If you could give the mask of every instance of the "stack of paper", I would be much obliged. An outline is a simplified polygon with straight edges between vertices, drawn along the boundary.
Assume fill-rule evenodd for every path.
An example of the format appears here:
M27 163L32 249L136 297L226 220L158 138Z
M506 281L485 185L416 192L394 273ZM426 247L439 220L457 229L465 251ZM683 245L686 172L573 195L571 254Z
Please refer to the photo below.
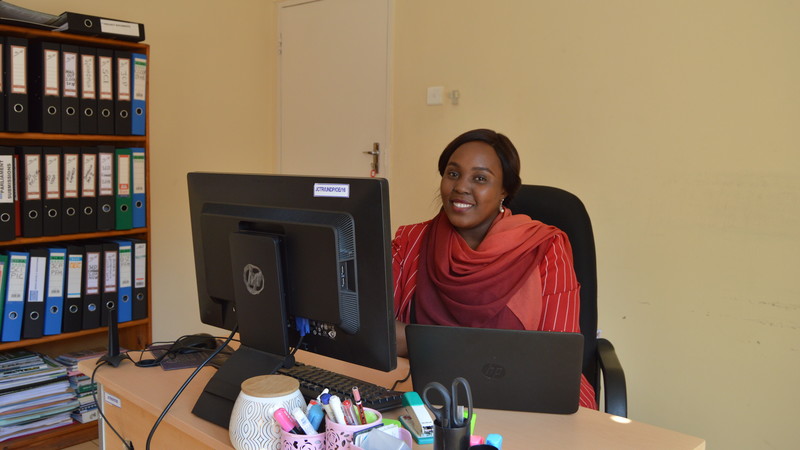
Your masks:
M0 353L0 441L72 424L71 412L79 405L74 389L70 387L66 368L48 357L22 349Z
M77 366L80 361L87 359L93 359L104 355L108 351L103 347L93 348L59 355L56 360L67 367L70 386L74 389L76 395L79 403L78 407L72 412L72 418L77 421L83 423L97 420L99 415L93 393L96 389L96 384L91 382L90 377L79 371Z

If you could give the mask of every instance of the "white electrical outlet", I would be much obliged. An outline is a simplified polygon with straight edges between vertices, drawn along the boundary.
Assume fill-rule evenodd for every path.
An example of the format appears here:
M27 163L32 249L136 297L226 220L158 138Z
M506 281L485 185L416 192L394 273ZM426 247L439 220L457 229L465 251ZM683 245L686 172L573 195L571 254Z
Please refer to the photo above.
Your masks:
M444 86L435 86L427 88L427 105L443 105L444 90Z

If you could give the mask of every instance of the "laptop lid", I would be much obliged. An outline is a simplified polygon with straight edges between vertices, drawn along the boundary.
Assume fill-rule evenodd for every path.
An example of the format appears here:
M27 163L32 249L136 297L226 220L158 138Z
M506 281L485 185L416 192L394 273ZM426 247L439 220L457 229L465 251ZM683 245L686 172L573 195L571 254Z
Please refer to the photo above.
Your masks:
M421 393L428 382L437 381L448 387L453 379L460 376L468 380L471 388L474 407L481 408L564 414L574 413L578 409L582 366L583 336L577 333L488 329L410 324L406 329L411 374L414 391Z

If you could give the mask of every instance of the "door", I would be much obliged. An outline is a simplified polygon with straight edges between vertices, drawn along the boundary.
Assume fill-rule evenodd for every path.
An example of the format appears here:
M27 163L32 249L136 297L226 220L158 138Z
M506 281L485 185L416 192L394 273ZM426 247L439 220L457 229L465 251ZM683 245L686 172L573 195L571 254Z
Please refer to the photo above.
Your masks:
M386 176L386 148L388 140L388 98L389 0L319 0L315 1L289 1L279 5L280 50L279 55L279 168L283 174L351 176L370 176L374 156L370 154L376 145L380 153L376 169L379 176Z

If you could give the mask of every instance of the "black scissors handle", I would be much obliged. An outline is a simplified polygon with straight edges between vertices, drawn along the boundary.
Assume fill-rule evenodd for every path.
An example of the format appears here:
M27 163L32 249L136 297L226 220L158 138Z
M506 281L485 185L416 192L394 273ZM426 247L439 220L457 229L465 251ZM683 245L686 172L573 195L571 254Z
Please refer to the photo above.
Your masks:
M452 403L450 412L451 416L450 422L453 427L462 427L469 424L471 421L473 413L473 406L470 386L467 380L462 377L458 377L453 380L451 387L451 399ZM458 413L459 407L459 386L462 386L464 390L467 403L467 417L459 417Z
M437 382L431 382L423 388L422 399L424 403L433 414L443 428L449 428L453 414L452 409L454 408L450 394L442 384ZM442 398L442 407L433 406L439 403L432 402L428 397L430 390L435 390Z

